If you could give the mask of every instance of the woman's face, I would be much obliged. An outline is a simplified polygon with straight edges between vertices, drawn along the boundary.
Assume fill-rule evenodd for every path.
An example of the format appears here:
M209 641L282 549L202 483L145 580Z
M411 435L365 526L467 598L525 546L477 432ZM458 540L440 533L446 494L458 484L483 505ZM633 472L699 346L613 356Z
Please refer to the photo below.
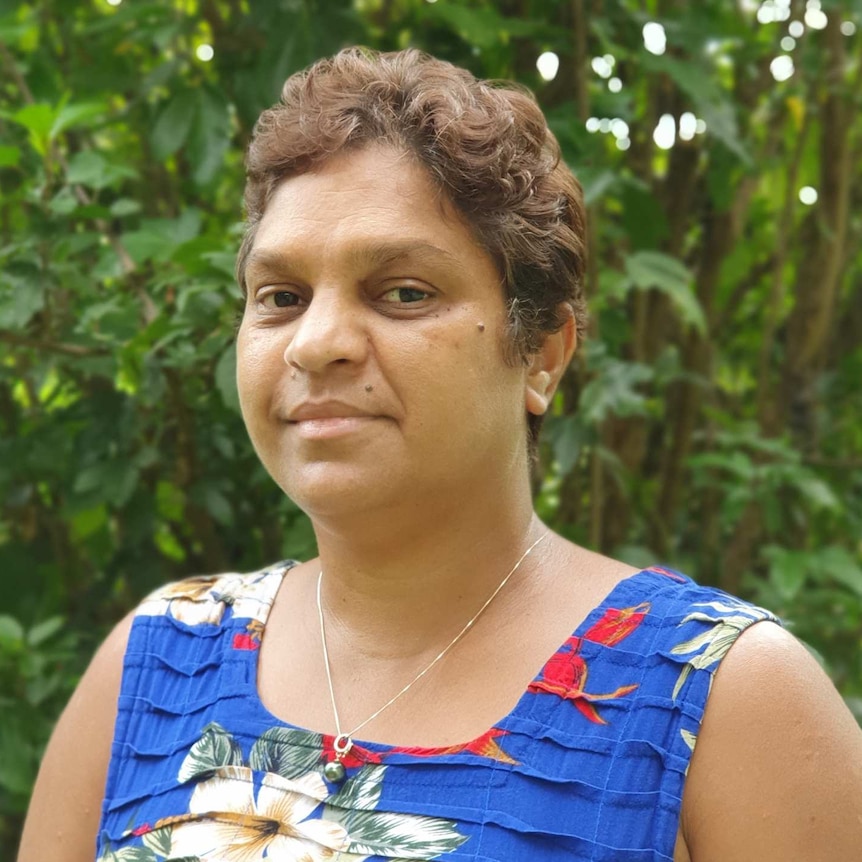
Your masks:
M243 415L255 449L271 476L300 507L313 516L451 501L503 475L526 474L525 409L531 409L527 369L504 362L505 308L501 279L496 267L424 172L408 155L389 149L371 148L335 157L315 171L287 179L276 190L259 225L246 270L248 297L238 339L238 384Z

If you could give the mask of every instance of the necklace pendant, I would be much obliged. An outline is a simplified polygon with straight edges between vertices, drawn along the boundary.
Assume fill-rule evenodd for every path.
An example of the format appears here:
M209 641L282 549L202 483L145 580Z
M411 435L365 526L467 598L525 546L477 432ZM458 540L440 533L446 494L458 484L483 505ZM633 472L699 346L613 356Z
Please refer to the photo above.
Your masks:
M342 763L337 759L328 762L324 765L323 774L327 781L337 784L342 782L346 775L346 770Z
M353 747L353 742L348 734L340 733L333 739L333 747L335 754L335 759L326 763L323 770L324 777L332 783L339 783L343 781L346 776L346 770L342 762L343 759Z
M353 746L353 742L349 735L344 733L341 733L333 739L333 748L339 761L343 759L344 756L346 756Z

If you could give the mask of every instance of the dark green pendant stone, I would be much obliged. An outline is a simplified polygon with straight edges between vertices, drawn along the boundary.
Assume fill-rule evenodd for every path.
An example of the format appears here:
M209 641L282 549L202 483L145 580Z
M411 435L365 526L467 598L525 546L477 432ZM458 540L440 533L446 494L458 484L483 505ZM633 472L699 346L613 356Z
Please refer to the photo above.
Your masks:
M326 763L323 769L324 778L331 783L339 783L345 779L346 771L342 763L337 760L334 760Z

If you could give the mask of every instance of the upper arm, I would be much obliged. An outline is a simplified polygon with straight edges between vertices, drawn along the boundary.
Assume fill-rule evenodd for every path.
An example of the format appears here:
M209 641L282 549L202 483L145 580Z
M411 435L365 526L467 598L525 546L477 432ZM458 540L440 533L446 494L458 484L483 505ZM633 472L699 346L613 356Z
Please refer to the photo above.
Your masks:
M782 629L770 623L761 623L747 630L728 653L717 672L692 761L683 801L683 830L692 862L825 862L858 858L862 847L862 732L830 681L802 645Z
M40 768L24 827L18 862L89 862L93 860L113 736L125 649L132 621L130 615L116 627L99 649L55 727Z

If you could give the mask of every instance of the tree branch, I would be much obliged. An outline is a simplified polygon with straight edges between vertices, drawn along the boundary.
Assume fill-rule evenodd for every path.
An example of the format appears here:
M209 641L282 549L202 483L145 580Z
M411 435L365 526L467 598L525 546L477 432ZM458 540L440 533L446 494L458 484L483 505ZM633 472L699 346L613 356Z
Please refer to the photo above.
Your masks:
M41 352L54 353L70 356L80 357L101 356L110 355L111 351L107 348L90 347L76 344L54 342L26 337L7 330L0 330L0 341L19 347L30 348Z
M11 76L23 95L24 101L28 104L33 104L34 98L25 78L17 67L14 57L12 56L4 42L0 41L0 58L2 58L4 64L8 69Z

